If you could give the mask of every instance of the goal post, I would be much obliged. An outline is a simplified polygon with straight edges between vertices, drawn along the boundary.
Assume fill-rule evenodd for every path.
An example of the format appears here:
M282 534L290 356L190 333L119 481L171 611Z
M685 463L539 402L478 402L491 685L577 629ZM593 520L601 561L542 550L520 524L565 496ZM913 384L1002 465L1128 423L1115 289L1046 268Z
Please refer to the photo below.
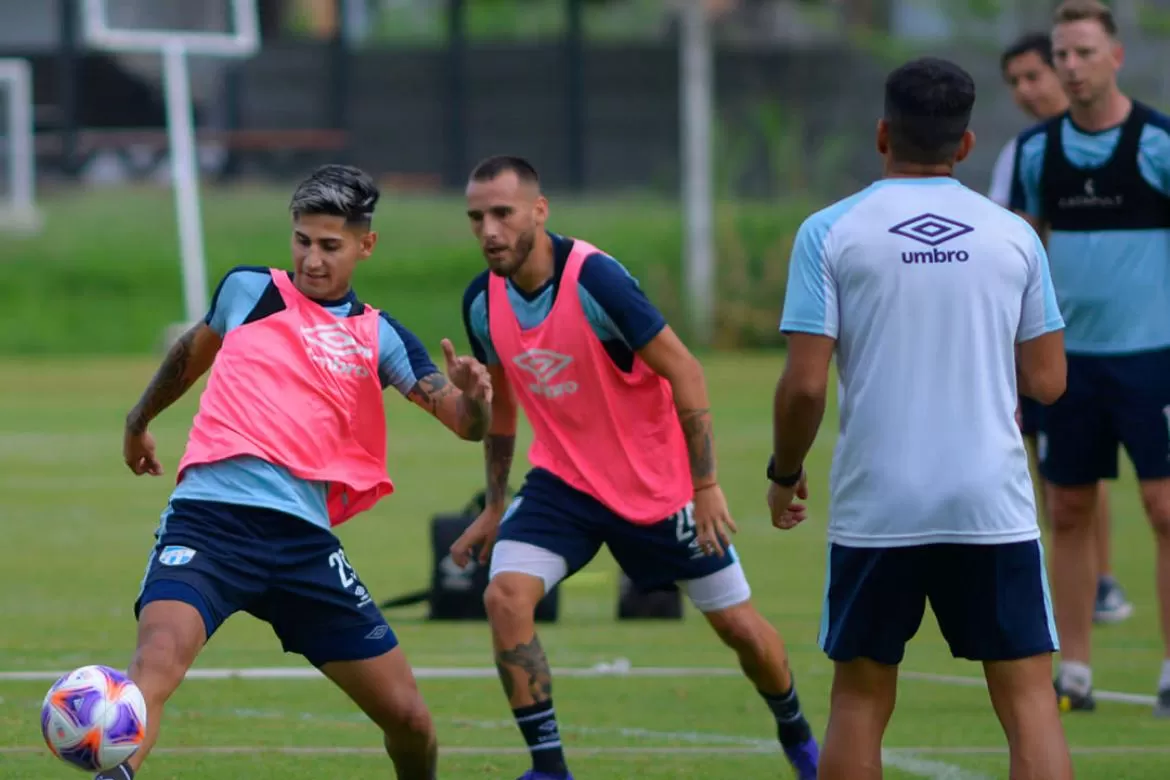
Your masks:
M679 53L681 164L681 194L684 236L684 272L686 296L695 341L702 346L710 346L713 337L715 312L715 263L712 144L713 126L713 50L708 12L705 1L693 0L684 3L681 12L681 29Z
M112 52L161 54L162 60L172 185L174 192L183 286L185 323L193 323L203 316L208 304L208 286L199 193L199 169L188 61L189 55L242 58L252 56L260 46L257 0L230 0L230 33L158 29L113 28L109 25L108 0L85 0L82 6L84 38L88 46Z
M4 121L0 131L3 135L4 175L4 194L0 206L0 229L16 232L37 233L42 226L41 216L36 206L35 187L34 109L31 66L27 59L3 57L0 61L0 82L3 86Z

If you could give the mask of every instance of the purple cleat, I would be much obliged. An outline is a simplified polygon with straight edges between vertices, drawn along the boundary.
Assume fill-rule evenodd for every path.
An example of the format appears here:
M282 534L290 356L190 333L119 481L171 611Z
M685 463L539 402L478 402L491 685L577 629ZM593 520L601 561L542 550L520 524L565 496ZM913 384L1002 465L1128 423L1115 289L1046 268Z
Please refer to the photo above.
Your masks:
M574 780L571 773L559 774L540 773L534 770L530 770L517 780ZM813 778L815 779L815 772Z
M818 771L819 751L817 743L814 737L810 737L807 741L795 746L782 746L787 759L794 770L798 780L816 780Z

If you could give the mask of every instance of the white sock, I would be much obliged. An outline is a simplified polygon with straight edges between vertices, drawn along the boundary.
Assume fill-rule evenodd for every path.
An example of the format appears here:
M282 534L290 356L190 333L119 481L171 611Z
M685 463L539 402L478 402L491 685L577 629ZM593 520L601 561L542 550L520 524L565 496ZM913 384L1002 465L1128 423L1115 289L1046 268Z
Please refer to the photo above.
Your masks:
M1170 689L1170 659L1168 659L1163 661L1158 690L1161 691Z
M1060 663L1060 677L1061 687L1071 693L1086 695L1092 690L1092 671L1088 664L1077 662L1069 661Z

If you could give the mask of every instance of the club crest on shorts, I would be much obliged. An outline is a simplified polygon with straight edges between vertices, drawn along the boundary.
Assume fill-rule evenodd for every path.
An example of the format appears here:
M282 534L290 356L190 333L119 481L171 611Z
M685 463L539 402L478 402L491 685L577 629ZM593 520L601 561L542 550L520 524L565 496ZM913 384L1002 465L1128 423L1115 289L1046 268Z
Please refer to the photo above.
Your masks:
M160 564L166 566L181 566L190 562L196 556L196 551L188 547L171 545L164 548L159 555L158 559Z

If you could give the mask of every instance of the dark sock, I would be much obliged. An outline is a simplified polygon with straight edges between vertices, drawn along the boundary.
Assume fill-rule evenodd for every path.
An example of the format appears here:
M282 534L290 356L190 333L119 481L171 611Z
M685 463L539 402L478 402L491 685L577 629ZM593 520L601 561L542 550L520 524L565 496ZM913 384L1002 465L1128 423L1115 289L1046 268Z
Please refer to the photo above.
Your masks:
M97 774L93 780L133 780L135 774L128 764L122 764L117 767Z
M759 692L773 714L777 724L779 741L786 747L794 747L802 744L811 738L812 734L810 726L802 713L794 682L791 687L786 693L775 695Z
M552 700L513 710L513 714L530 750L534 770L539 773L554 775L564 775L568 772Z

